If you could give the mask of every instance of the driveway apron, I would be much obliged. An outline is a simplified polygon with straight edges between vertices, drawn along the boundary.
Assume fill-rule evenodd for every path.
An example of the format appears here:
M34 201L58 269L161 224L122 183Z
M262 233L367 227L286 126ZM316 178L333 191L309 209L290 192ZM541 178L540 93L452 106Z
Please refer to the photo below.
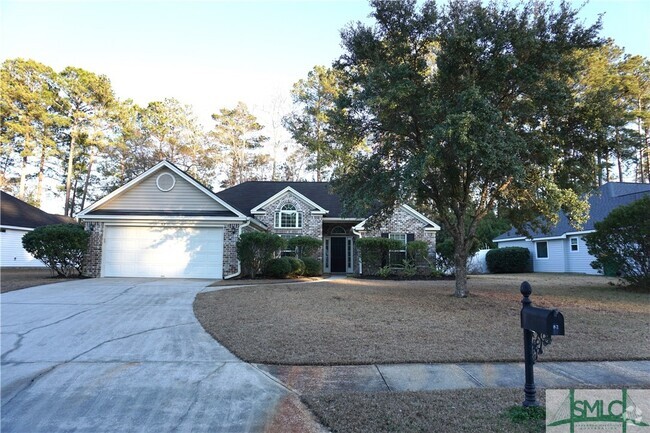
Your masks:
M192 304L195 297L209 282L205 280L153 279L115 279L81 280L15 291L1 295L1 341L2 431L25 433L74 431L85 432L257 432L282 430L288 406L300 412L295 396L270 376L237 358L208 335L193 315ZM301 426L291 426L297 431L318 429L304 413ZM287 416L296 423L296 415Z

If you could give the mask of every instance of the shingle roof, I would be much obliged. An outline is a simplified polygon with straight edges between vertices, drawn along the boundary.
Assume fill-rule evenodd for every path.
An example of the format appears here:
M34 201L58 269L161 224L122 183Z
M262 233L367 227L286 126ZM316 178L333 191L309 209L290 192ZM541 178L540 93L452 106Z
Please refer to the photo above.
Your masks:
M46 225L68 223L74 223L74 219L60 215L55 215L47 213L5 192L1 191L0 202L0 225L7 226L34 228Z
M248 216L251 216L250 210L262 203L289 186L329 212L324 216L333 218L343 217L342 212L342 206L339 197L331 191L329 182L284 182L262 181L248 181L216 193L216 195L241 212Z
M643 197L650 194L650 184L615 182L611 182L603 185L589 197L590 213L588 221L584 224L580 230L571 225L568 218L564 212L561 212L559 222L547 233L543 233L539 231L531 233L533 238L541 238L561 236L570 232L594 230L594 224L603 220L614 209L620 206L629 204ZM504 240L523 237L514 228L498 236L495 240Z

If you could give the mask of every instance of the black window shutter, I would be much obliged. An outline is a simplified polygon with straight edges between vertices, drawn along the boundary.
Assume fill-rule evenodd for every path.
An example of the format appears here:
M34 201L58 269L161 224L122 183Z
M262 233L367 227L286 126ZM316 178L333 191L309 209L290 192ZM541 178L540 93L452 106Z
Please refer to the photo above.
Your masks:
M381 237L384 238L388 238L389 236L389 234L387 233L381 233Z
M415 239L415 235L412 233L407 233L407 243L410 243L414 241Z

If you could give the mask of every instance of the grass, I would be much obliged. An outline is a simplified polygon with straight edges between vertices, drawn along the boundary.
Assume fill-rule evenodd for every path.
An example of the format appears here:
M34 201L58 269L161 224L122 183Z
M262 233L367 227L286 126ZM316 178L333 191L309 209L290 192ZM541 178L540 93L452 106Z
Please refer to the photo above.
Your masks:
M532 411L520 409L519 406L524 397L522 389L468 389L444 391L397 393L362 393L303 396L303 400L322 424L334 433L381 433L396 432L405 433L428 432L446 433L479 432L510 432L514 433L543 432L545 421L543 408L537 408ZM543 404L544 393L539 391L538 395Z
M0 271L0 292L4 293L12 291L36 286L57 283L69 280L68 279L56 276L55 272L47 268L2 268Z
M454 281L376 281L349 279L304 284L245 287L198 294L194 305L195 315L210 334L238 356L248 362L295 365L327 365L409 363L522 361L522 333L519 322L520 300L519 285L525 278L533 287L532 301L535 306L559 308L565 318L566 336L556 337L542 357L543 361L614 360L650 359L650 295L625 291L614 284L616 279L558 274L473 276L468 283L471 294L466 300L452 297Z

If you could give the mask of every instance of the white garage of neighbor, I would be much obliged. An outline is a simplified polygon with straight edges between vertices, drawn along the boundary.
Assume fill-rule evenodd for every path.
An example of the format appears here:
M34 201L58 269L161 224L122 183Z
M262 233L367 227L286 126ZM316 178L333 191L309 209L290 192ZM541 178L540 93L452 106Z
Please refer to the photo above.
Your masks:
M83 210L77 215L91 235L85 273L92 276L115 277L197 278L220 279L237 275L239 268L234 245L242 226L254 224L250 219L171 163L163 161L120 188Z
M76 223L74 219L58 215L49 214L3 191L0 191L0 267L45 267L44 263L34 257L23 248L22 239L24 235L38 227L55 224Z

